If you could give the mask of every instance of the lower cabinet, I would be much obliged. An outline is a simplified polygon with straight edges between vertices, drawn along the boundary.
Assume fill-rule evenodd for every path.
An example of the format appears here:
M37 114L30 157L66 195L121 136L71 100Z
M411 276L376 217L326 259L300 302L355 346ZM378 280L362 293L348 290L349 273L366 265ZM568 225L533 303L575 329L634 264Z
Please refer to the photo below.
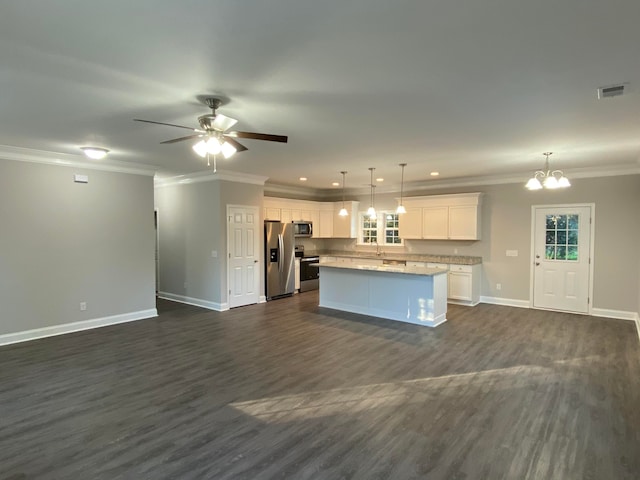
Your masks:
M479 303L480 291L480 281L481 271L479 265L450 265L448 276L448 299L455 301L452 303L459 303L469 305L475 305Z

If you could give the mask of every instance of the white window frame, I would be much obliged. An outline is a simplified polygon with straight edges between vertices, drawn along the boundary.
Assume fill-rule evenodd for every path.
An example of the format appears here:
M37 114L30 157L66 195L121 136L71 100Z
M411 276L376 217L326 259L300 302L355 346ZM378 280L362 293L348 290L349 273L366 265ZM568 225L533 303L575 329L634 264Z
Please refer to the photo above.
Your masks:
M386 243L385 226L386 220L385 215L390 214L397 215L395 211L389 211L377 211L377 224L376 229L377 233L376 237L377 239L377 245L381 247L404 247L404 240L400 237L400 243ZM366 243L363 241L364 225L364 219L368 217L367 212L359 212L358 217L358 230L357 245L366 246L375 246L376 243Z

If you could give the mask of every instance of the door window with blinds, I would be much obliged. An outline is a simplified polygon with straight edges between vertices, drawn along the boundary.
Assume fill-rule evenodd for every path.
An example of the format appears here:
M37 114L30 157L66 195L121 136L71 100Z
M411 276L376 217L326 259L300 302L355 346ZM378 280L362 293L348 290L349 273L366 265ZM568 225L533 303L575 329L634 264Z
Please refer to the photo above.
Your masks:
M579 215L575 214L570 214L566 215L546 215L545 250L545 260L578 261L579 224L580 220Z

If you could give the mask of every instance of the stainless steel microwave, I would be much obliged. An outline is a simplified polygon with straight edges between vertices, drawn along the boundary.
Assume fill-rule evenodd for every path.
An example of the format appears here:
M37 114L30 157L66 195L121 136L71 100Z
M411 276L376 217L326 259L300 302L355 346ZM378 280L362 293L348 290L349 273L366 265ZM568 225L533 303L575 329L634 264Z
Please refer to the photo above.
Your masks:
M308 221L293 221L294 229L294 237L312 237L313 230L312 226L312 222Z

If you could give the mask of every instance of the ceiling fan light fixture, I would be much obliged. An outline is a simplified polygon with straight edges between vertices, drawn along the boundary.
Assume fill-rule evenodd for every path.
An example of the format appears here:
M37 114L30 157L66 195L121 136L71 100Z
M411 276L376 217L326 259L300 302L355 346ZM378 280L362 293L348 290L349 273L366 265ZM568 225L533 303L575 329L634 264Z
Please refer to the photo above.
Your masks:
M221 146L221 151L226 160L227 159L233 156L237 151L237 149L230 143L225 141Z
M208 143L203 140L201 140L195 144L192 148L199 156L203 158L207 155L208 149L207 144Z
M207 148L207 153L215 155L220 153L221 151L221 144L217 137L210 137L208 141L206 142Z
M108 149L97 147L81 147L86 157L93 159L98 160L105 158L109 151Z

